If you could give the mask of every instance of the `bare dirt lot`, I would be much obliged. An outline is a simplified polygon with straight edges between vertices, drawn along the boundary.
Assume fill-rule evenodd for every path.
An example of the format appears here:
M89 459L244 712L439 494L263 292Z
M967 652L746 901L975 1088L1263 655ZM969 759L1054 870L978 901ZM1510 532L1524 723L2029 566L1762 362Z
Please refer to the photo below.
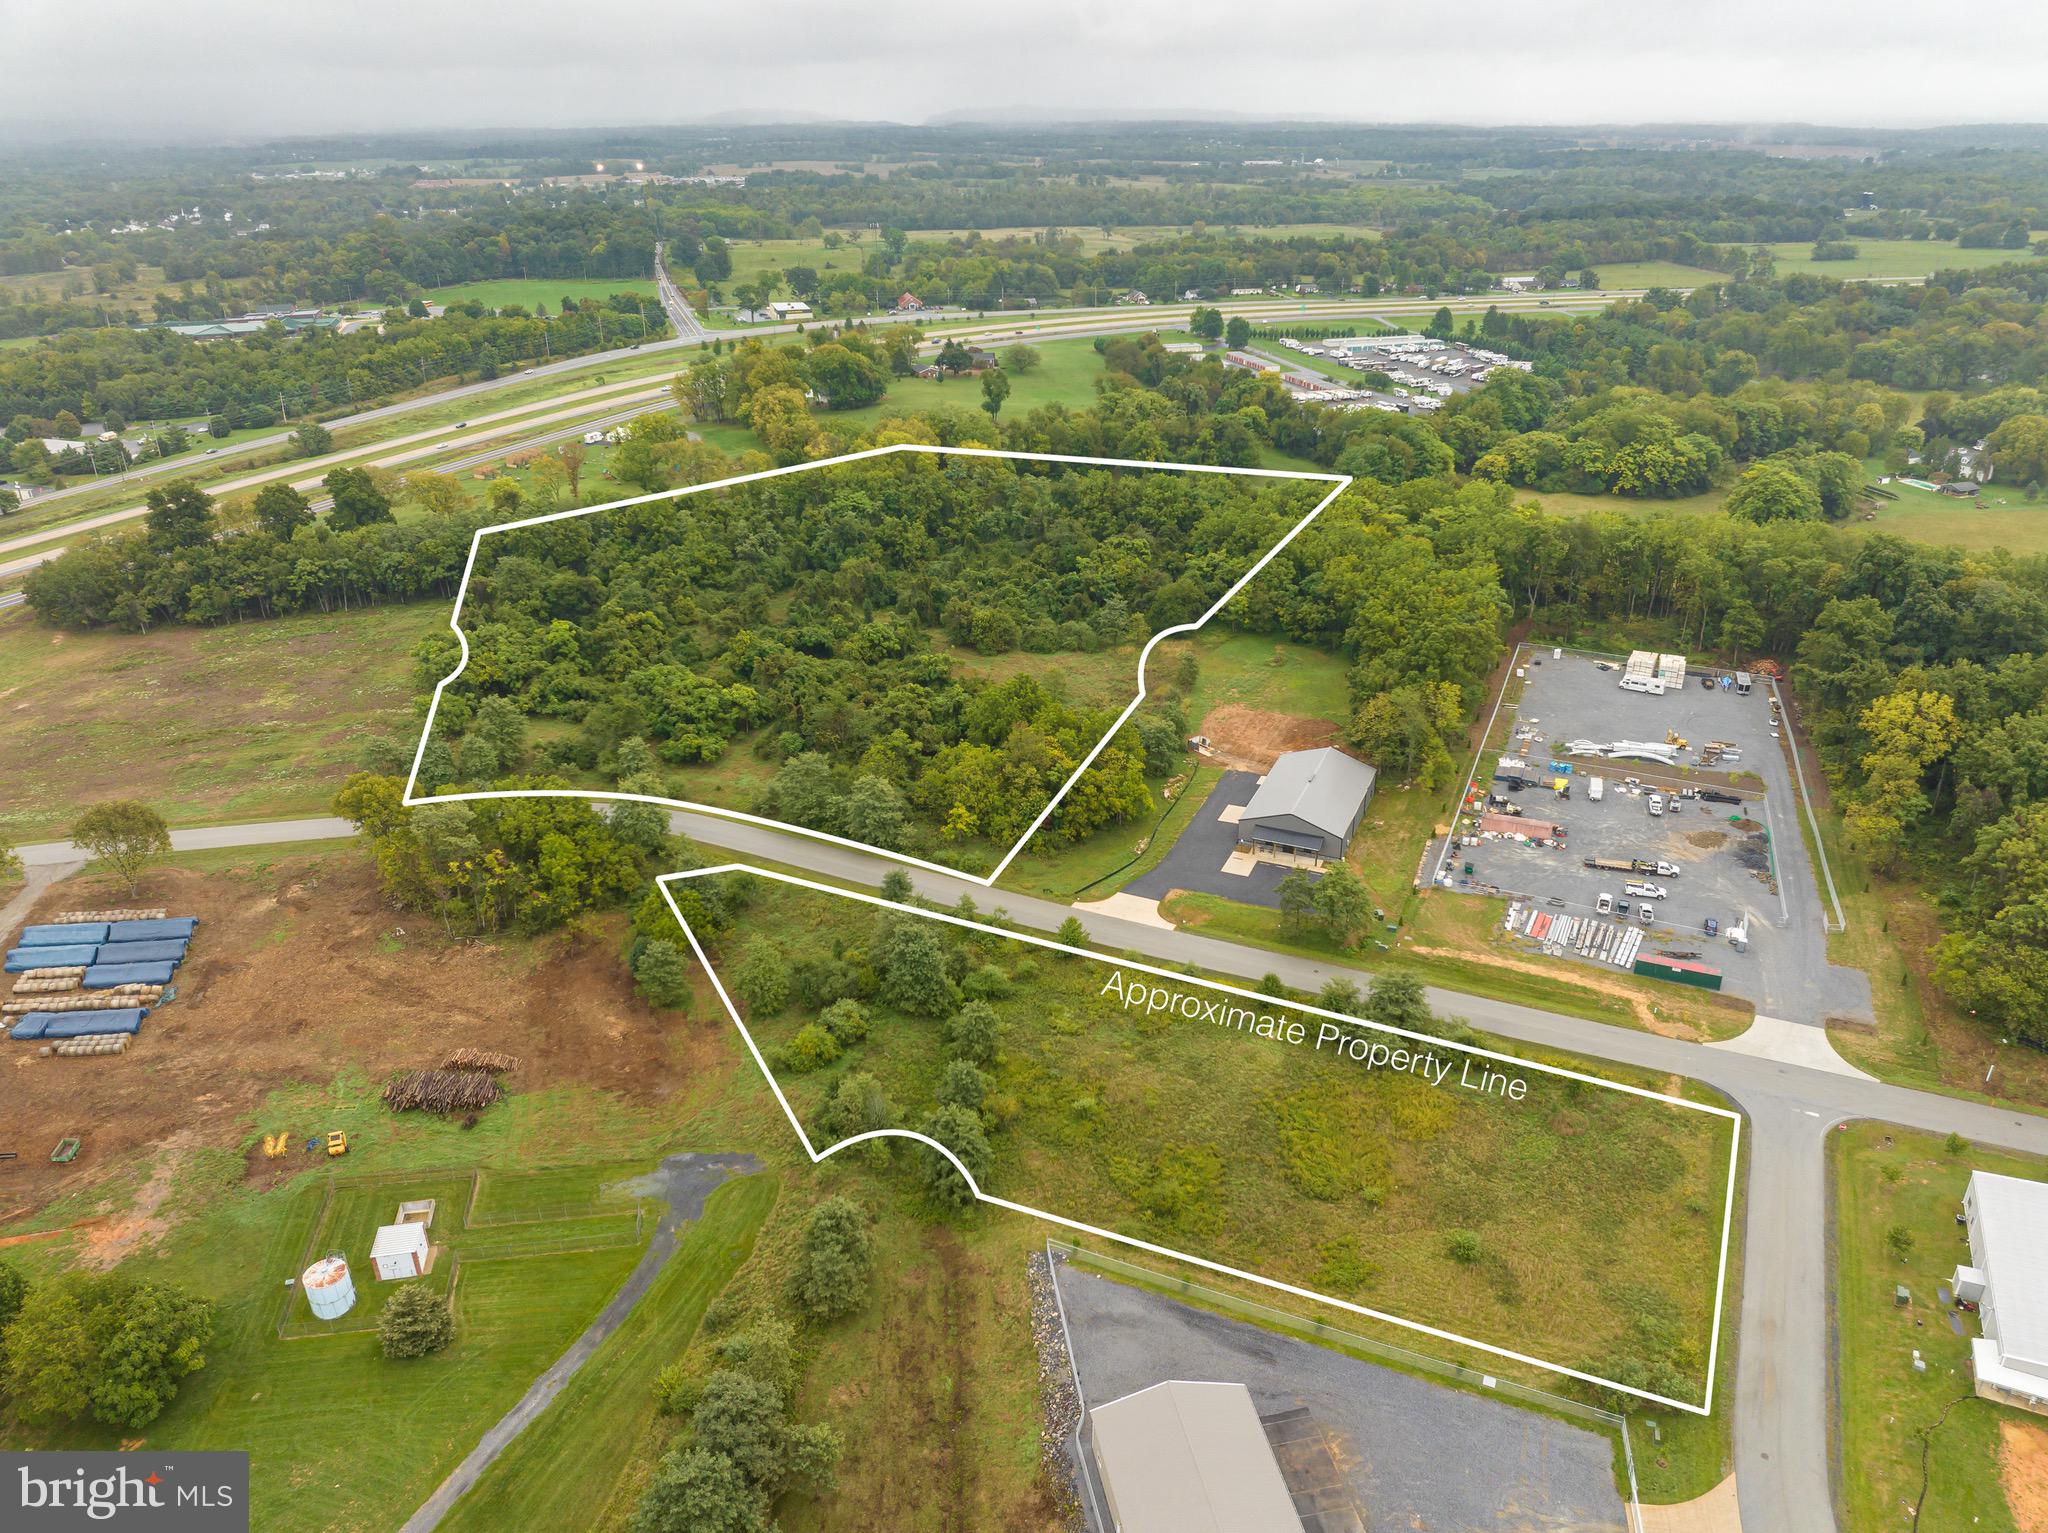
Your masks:
M1231 703L1210 710L1197 729L1212 742L1204 755L1236 769L1265 773L1280 755L1294 750L1311 749L1338 743L1339 727L1327 719L1266 711Z
M431 919L394 911L380 896L368 856L351 851L283 858L225 873L165 868L148 874L135 902L110 878L76 877L48 890L29 920L78 906L144 903L200 917L201 925L177 977L178 999L146 1017L134 1046L125 1055L83 1058L38 1057L35 1045L0 1038L0 1138L20 1159L0 1163L0 1240L8 1222L151 1156L165 1178L191 1146L240 1147L258 1131L255 1110L272 1088L360 1071L377 1087L393 1071L438 1065L453 1048L469 1046L513 1054L520 1061L507 1090L581 1084L645 1104L684 1090L712 1059L717 1030L662 1017L637 1000L618 952L621 929L614 923L583 939L472 941L447 937ZM74 1133L85 1146L71 1166L52 1165L47 1156L60 1138ZM102 1231L115 1259L135 1232ZM266 1162L251 1155L252 1175L297 1162ZM143 1197L129 1215L148 1217Z
M2019 1533L2048 1533L2048 1428L2014 1419L2000 1422L2000 1462L2003 1487Z

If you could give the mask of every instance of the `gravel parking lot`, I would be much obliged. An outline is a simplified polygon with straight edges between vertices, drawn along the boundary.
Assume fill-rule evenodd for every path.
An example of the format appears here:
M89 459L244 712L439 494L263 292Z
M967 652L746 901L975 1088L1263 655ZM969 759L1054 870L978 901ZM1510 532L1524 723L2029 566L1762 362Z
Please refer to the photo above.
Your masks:
M1583 1533L1621 1533L1626 1524L1623 1502L1614 1485L1612 1443L1592 1430L1365 1362L1060 1263L1054 1267L1084 1401L1091 1407L1171 1379L1243 1382L1263 1419L1294 1413L1285 1424L1294 1435L1322 1435L1343 1485L1326 1487L1321 1505L1331 1510L1331 1525L1361 1525L1371 1533L1413 1533L1413 1529L1499 1533L1535 1529L1571 1529ZM1351 1508L1336 1507L1348 1487Z
M1751 695L1701 686L1696 672L1663 697L1622 691L1619 668L1603 669L1597 657L1524 646L1515 659L1527 681L1511 678L1506 716L1516 730L1507 752L1491 751L1480 761L1477 785L1500 793L1529 820L1551 820L1565 831L1565 849L1547 848L1502 838L1454 849L1444 864L1451 888L1523 895L1559 913L1591 915L1603 892L1632 906L1626 920L1636 923L1642 899L1625 892L1630 881L1664 887L1641 950L1689 953L1724 973L1726 991L1750 998L1764 1014L1810 1023L1871 1016L1867 975L1828 964L1824 909L1798 819L1802 812L1785 743L1772 735L1770 685L1760 679ZM1557 746L1572 740L1665 742L1669 731L1691 742L1677 769L1646 761L1576 761L1568 799L1549 787ZM1681 869L1676 875L1586 869L1587 857L1655 860ZM1505 752L1530 763L1530 786L1512 793L1491 778ZM1709 740L1727 741L1740 750L1740 760L1713 768L1694 765ZM1740 806L1671 795L1686 787L1736 792ZM1746 842L1751 856L1768 846L1768 878L1742 862ZM1750 951L1738 953L1725 938L1732 926L1746 925ZM1650 792L1664 792L1666 808L1661 817L1649 814ZM1593 775L1605 779L1601 802L1589 795ZM1722 933L1709 939L1702 928L1711 917Z

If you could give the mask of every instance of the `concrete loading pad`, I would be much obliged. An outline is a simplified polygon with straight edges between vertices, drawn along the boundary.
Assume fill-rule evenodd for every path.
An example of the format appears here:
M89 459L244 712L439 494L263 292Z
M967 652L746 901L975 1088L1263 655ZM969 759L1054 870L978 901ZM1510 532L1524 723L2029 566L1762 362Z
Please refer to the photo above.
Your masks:
M1520 896L1538 911L1623 922L1623 917L1598 913L1600 895L1631 905L1626 924L1641 931L1642 954L1689 953L1723 974L1725 992L1752 1000L1762 1013L1809 1023L1871 1016L1867 975L1828 964L1822 903L1800 825L1801 806L1784 740L1773 737L1771 684L1760 679L1747 697L1720 685L1721 673L1692 672L1661 696L1622 690L1620 661L1526 645L1516 654L1500 729L1476 766L1475 789L1497 793L1527 821L1550 822L1561 832L1562 848L1498 837L1450 847L1437 883L1457 891ZM1631 740L1663 745L1674 734L1690 743L1672 767L1650 760L1614 760L1560 749L1575 742ZM1587 868L1586 858L1637 859L1680 869L1676 874ZM1629 883L1650 883L1666 889L1649 927L1639 926L1642 897L1625 892ZM1740 755L1707 768L1698 764L1708 741L1728 742ZM1529 784L1517 792L1494 780L1503 756L1529 763L1507 771ZM1733 794L1737 804L1682 797L1687 788ZM1750 948L1740 953L1726 940L1729 928L1746 924ZM1665 813L1649 814L1651 793L1664 796ZM1605 782L1599 802L1590 797L1593 776ZM1550 786L1561 775L1571 787L1567 798ZM1709 917L1722 929L1711 938L1703 928ZM1552 761L1569 763L1569 772L1551 770Z

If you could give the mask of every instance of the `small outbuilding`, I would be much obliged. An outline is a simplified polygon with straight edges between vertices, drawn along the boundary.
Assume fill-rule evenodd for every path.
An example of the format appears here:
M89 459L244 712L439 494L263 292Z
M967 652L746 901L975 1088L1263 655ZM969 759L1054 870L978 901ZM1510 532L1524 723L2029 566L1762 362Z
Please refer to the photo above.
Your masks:
M1099 1468L1112 1526L1120 1533L1302 1533L1302 1523L1247 1386L1241 1383L1167 1381L1093 1408L1088 1414L1083 1434Z
M1239 820L1239 843L1257 850L1281 852L1329 860L1343 857L1370 801L1376 781L1375 769L1331 747L1281 754L1245 806Z
M379 1227L371 1251L372 1268L380 1280L402 1280L424 1275L430 1266L429 1242L426 1224L417 1222L406 1222Z

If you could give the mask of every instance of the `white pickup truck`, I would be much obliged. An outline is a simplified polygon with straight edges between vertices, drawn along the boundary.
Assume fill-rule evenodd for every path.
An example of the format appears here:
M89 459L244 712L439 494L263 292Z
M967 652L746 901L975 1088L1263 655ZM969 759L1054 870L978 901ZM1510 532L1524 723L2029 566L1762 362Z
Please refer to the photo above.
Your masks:
M1669 897L1668 890L1660 884L1636 881L1625 884L1625 893L1631 897L1646 899L1664 899Z

